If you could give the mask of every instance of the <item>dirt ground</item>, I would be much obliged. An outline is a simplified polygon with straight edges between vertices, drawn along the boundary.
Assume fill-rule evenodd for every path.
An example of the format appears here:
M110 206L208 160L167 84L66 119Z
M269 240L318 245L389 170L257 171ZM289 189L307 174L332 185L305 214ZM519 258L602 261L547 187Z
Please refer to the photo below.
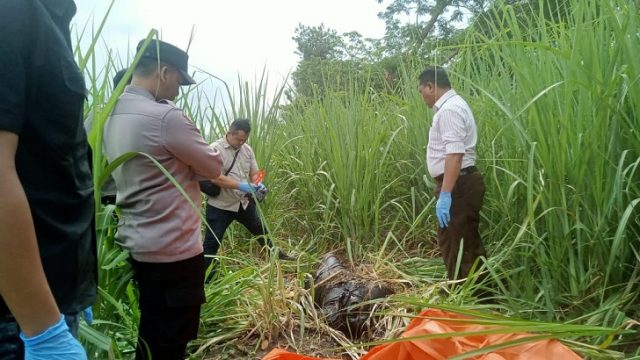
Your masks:
M278 348L284 349L288 351L297 352L303 355L324 358L351 360L352 358L345 354L340 354L339 346L331 337L318 333L305 334L305 339L296 344L297 351L290 346L286 341L263 342L258 344L259 338L239 339L212 349L202 358L206 360L229 360L234 359L259 360L273 349Z

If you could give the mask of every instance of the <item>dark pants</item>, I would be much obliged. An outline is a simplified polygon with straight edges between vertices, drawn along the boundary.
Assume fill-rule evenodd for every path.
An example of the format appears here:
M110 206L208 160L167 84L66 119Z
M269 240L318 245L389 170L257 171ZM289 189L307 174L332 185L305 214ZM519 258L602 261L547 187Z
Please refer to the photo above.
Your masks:
M23 343L19 337L20 330L14 317L10 314L7 314L0 316L0 359L7 360L20 360L24 359L24 350Z
M116 202L116 195L102 195L101 200L102 204L105 205L115 204Z
M201 305L205 300L203 281L204 283L203 254L185 260L169 263L151 263L139 262L131 259L134 271L134 279L137 283L139 291L139 305L141 314L136 355L136 359L151 359L184 360L187 343L197 337Z
M205 270L209 267L212 261L212 257L217 254L226 230L234 220L240 223L255 236L259 236L258 241L261 246L267 245L269 248L273 247L271 241L268 237L268 232L261 220L254 202L250 201L246 209L240 207L238 212L229 211L220 209L207 204L206 209L206 218L207 222L213 231L213 233L207 228L205 231L204 248L205 258Z
M486 257L486 253L481 240L479 232L480 211L482 207L485 191L485 187L482 175L478 171L473 173L459 176L452 192L452 203L450 213L450 222L446 228L438 228L438 244L446 266L449 279L461 279L467 277L475 261L480 257ZM463 245L459 269L456 267L461 241ZM436 198L440 194L442 182L438 182L435 191ZM478 267L483 264L478 262Z
M20 329L14 317L10 314L3 315L0 315L0 359L5 360L20 360L24 359L24 345L22 341L19 337ZM80 317L79 313L75 313L77 314L65 315L65 320L73 336L77 337L79 319Z

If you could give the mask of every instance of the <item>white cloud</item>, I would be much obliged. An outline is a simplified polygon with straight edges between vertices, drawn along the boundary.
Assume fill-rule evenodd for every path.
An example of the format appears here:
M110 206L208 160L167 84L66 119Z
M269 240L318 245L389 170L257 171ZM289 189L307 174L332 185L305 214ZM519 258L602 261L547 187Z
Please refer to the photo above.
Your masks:
M294 69L299 59L294 53L296 45L292 38L298 23L315 27L321 23L340 32L357 31L367 37L380 38L384 32L384 24L376 15L384 8L374 0L276 0L272 1L252 0L185 0L179 1L117 0L107 21L102 37L109 48L119 54L124 61L129 47L133 48L153 27L160 31L162 39L184 49L188 44L192 27L195 27L195 36L189 52L191 65L201 68L234 85L239 74L244 80L252 80L266 68L270 78L280 79ZM79 11L73 21L77 29L81 29L93 15L96 28L110 4L110 0L75 0Z

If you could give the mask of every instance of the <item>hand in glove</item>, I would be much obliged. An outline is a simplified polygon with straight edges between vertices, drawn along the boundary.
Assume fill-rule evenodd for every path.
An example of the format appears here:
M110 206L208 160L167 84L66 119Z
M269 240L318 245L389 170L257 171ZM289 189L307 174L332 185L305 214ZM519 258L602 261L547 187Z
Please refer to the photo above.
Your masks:
M247 182L240 182L237 189L243 192L248 193L254 193L257 189L259 187L253 184L250 184Z
M87 360L86 352L76 338L72 336L62 315L60 319L57 323L41 333L32 337L27 337L21 333L20 336L24 343L25 355L25 360Z
M450 220L450 211L452 200L451 196L451 192L444 192L443 190L440 194L436 204L436 215L438 219L439 224L441 228L446 228Z

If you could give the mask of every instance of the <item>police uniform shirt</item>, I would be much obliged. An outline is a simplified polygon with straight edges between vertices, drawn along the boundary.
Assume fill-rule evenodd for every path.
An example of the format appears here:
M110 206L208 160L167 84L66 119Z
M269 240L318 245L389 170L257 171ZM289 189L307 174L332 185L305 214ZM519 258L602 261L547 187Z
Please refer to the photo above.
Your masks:
M96 257L93 225L94 208L89 149L82 122L82 112L85 95L85 88L83 78L73 58L69 29L69 22L77 10L73 1L3 0L0 5L0 129L18 134L18 145L15 159L17 172L27 197L34 223L41 259L47 279L57 303L63 313L77 313L96 301Z
M112 173L117 187L116 204L122 209L116 237L119 243L130 251L132 257L139 262L166 263L188 259L203 252L200 211L201 198L198 180L217 178L221 172L221 161L218 153L206 143L193 123L183 114L182 110L169 102L159 103L148 90L132 85L125 88L104 128L104 149L109 162L113 162L121 155L132 152L145 153L127 160ZM161 164L182 187L192 203L191 204L148 156Z

